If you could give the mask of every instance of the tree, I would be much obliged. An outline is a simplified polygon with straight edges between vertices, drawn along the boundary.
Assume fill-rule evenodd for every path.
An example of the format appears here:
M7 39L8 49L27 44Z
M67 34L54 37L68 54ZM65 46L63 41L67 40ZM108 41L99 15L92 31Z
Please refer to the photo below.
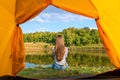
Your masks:
M55 44L55 40L56 34L62 34L64 37L66 47L67 46L75 45L76 46L86 45L93 44L100 44L101 42L100 37L99 39L99 34L97 29L91 29L88 27L80 28L80 29L72 27L65 29L61 32L42 32L28 33L24 34L24 41L27 42L43 42L53 44Z

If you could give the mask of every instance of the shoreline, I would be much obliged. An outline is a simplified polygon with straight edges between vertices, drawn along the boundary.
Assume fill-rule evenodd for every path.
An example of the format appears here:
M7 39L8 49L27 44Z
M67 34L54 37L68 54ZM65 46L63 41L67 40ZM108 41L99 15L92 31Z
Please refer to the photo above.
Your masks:
M46 52L50 54L51 52L52 47L53 49L53 45L46 43L25 43L25 45L26 55L31 54L37 54L35 55L40 54L42 54ZM77 51L81 52L85 52L98 53L98 52L101 53L105 53L105 50L103 46L101 45L99 45L95 44L97 45L93 45L79 46L72 46L68 47L69 51L71 52L72 51L76 51L77 53Z

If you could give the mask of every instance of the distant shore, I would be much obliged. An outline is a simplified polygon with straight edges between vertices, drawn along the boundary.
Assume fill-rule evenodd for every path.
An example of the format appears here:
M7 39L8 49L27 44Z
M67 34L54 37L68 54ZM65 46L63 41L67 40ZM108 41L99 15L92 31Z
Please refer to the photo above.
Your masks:
M52 50L53 46L52 44L44 43L40 42L42 43L25 43L26 55L35 54L41 54L45 52L50 53L51 53L51 48ZM104 49L103 45L93 44L95 45L78 46L72 46L68 47L69 49L69 51L75 51L88 52L93 52L93 53L97 52L98 54L98 52L103 53L105 53L105 49Z

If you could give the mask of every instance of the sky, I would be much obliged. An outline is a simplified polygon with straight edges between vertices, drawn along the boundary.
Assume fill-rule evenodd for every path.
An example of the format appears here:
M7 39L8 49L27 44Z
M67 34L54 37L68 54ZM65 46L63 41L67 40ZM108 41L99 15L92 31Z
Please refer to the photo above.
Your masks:
M53 32L59 32L63 30L64 29L71 27L81 28L85 27L96 28L96 25L95 20L87 17L85 17L81 15L74 14L60 9L52 6L48 6L45 10L42 11L39 15L23 24L20 25L23 31L23 33L36 32L42 32L46 31Z

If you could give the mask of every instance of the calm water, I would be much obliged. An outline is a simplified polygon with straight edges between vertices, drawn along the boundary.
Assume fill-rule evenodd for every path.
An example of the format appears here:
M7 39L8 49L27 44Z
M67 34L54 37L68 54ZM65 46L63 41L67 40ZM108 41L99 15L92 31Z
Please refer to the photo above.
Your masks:
M52 66L52 64L41 64L43 65L37 64L26 62L25 64L25 68L30 68L39 66L45 68L53 67Z
M91 52L93 53L83 52L69 52L67 59L67 61L69 65L70 66L75 67L83 65L92 66L111 66L111 62L109 60L108 56L106 54L102 53L95 53ZM34 55L36 54L32 55L26 55L26 68L34 67L38 66L45 67L43 68L48 67L49 67L53 66L50 64L53 64L54 60L52 54L48 53L45 53L45 55Z
M38 66L37 65L33 63L26 62L25 64L25 68L30 68Z

